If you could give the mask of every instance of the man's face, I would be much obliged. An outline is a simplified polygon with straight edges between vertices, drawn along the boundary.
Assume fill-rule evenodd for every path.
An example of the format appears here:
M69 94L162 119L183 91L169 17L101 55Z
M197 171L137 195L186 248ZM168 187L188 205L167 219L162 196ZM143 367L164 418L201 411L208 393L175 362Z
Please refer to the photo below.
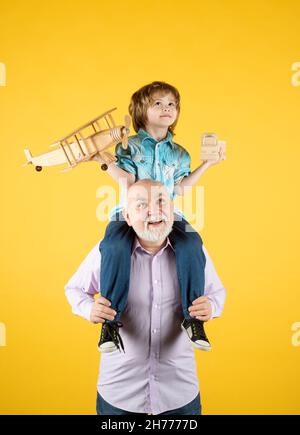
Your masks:
M147 122L146 126L158 127L162 128L163 127L167 128L173 124L176 120L178 114L176 101L174 97L171 93L165 95L157 92L152 95L152 101L149 106L147 110Z
M154 242L164 241L172 229L174 218L173 213L174 207L167 190L164 186L158 185L144 184L146 185L134 185L128 190L127 206L124 212L125 219L128 225L132 226L138 237L143 240Z

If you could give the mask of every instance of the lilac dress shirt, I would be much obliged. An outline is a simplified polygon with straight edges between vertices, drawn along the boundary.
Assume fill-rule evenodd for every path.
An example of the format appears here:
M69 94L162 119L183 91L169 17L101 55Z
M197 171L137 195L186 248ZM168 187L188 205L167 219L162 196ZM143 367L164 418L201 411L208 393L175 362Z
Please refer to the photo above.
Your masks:
M183 318L180 291L177 278L175 254L168 238L163 247L154 255L146 251L136 238L131 259L131 272L127 307L120 318L124 326L119 330L125 347L125 353L118 351L101 354L100 367L97 388L102 397L113 406L130 412L159 414L163 412L181 407L192 401L197 396L199 389L194 352L185 332L180 329ZM98 243L87 256L65 287L66 296L72 307L73 313L89 320L92 306L94 302L94 296L100 292L100 268L101 260ZM221 316L225 299L225 289L217 275L208 253L203 245L206 258L205 277L205 294L212 304L212 318Z

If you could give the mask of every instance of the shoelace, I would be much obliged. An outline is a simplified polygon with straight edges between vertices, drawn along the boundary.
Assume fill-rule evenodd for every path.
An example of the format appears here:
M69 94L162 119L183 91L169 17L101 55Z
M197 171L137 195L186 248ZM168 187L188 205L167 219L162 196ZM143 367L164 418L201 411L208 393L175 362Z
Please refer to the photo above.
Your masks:
M203 322L199 321L192 321L191 324L194 335L199 336L204 339L207 340L207 336L206 338L205 333L203 327Z
M118 342L119 340L122 349L125 354L125 352L123 342L121 337L117 329L118 328L123 327L123 326L122 322L118 321L115 322L106 324L106 331L108 335L111 339L116 345L120 352L120 350Z

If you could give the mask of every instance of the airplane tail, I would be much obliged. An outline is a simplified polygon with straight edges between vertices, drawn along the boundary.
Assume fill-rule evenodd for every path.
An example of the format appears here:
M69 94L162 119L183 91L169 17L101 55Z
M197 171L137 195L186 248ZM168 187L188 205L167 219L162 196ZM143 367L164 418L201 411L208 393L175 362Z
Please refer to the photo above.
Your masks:
M31 153L29 149L24 149L25 156L27 160L27 162L24 166L28 164L31 164L32 162L32 157Z

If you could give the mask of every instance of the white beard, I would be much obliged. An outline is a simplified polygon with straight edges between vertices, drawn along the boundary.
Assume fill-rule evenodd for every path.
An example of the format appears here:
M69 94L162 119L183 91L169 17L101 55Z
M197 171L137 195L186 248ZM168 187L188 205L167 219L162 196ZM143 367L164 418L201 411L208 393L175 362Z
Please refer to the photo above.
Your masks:
M167 223L165 223L164 227L161 229L150 228L150 229L146 227L143 231L135 231L138 237L143 240L151 242L157 242L163 240L169 235L172 230L173 224Z

